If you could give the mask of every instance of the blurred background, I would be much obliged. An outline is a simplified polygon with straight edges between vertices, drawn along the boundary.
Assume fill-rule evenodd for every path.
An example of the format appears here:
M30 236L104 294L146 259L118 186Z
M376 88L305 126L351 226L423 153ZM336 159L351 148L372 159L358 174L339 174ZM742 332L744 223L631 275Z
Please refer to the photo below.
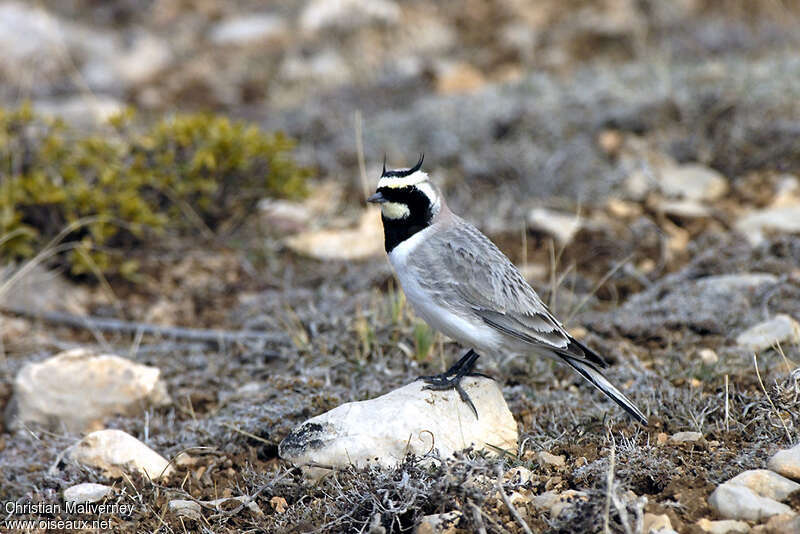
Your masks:
M452 209L477 225L506 252L575 335L621 364L609 373L651 417L651 432L709 431L725 451L699 481L678 470L690 460L661 452L618 474L624 486L657 502L679 500L672 524L687 525L711 514L704 499L714 486L742 466L757 466L800 418L787 369L800 350L792 325L759 342L741 334L776 315L800 320L800 0L439 0L228 0L0 0L0 410L10 413L0 437L0 497L55 492L86 477L72 465L56 475L44 474L71 434L51 419L47 441L12 431L15 383L25 366L75 346L122 354L160 369L172 400L147 410L103 420L142 438L168 457L189 446L219 447L226 459L188 490L198 497L240 485L253 489L282 468L276 446L294 424L344 402L372 397L444 366L461 348L438 337L406 307L385 258L380 217L363 202L376 183L385 154L389 168L409 166L425 153L425 168L442 188ZM602 487L603 404L568 372L539 361L502 362L505 395L530 444L593 462L580 475L564 474L563 487ZM323 523L352 511L315 493L316 508L298 504L309 490L290 476L288 515L263 518L265 529ZM219 344L176 337L173 327L267 332L272 337ZM753 350L767 353L760 361L782 415L775 420L753 373ZM559 443L574 428L592 429L578 451ZM676 476L680 485L704 488L680 498L669 483ZM575 532L568 521L538 528ZM128 321L126 325L83 321L74 317ZM362 528L370 516L354 514L353 528ZM601 490L586 517L596 520ZM408 522L434 509L419 507ZM651 443L644 432L631 440ZM770 351L777 339L786 350Z

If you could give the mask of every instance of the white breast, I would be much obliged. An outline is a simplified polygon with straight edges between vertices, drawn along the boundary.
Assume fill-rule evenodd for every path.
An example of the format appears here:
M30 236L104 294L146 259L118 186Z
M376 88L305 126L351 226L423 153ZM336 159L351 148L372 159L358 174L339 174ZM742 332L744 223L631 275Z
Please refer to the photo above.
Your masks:
M497 348L501 340L497 332L477 318L471 320L440 305L433 298L429 291L424 288L413 274L414 271L408 268L408 262L413 258L414 250L425 240L428 233L433 231L433 227L428 227L407 239L395 247L389 254L389 259L394 269L408 301L411 303L417 315L425 321L433 328L461 343L479 350L490 351Z

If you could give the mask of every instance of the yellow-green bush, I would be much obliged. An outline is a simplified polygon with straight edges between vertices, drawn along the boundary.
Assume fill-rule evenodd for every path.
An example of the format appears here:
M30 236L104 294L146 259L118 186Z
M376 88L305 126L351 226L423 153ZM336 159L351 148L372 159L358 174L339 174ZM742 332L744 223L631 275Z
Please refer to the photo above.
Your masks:
M186 235L195 232L201 223L212 230L229 229L240 223L262 197L297 197L303 194L307 171L295 165L290 156L295 143L280 133L265 133L255 126L218 116L202 114L176 115L144 128L130 111L114 117L104 133L82 136L60 121L40 118L27 105L15 110L0 110L0 258L26 259L67 228L65 258L73 275L91 272L130 275L137 267L124 253L132 247L146 247L154 238L167 232Z

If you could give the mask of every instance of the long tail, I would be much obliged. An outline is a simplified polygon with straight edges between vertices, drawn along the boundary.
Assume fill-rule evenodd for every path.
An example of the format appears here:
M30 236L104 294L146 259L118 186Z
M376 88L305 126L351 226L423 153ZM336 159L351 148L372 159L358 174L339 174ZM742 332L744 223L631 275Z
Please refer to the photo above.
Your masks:
M591 363L559 353L556 353L559 357L591 383L620 406L632 416L644 425L649 424L646 416L621 392Z

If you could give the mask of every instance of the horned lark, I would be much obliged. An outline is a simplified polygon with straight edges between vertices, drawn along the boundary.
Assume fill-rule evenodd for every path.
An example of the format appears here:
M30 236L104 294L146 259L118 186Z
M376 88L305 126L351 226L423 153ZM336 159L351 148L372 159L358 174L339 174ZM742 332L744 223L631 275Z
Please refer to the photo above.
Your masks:
M421 169L423 157L413 168L386 171L385 164L376 192L367 201L381 204L386 251L408 300L418 315L432 327L459 342L473 348L449 370L440 375L423 378L431 389L455 388L475 412L474 406L459 385L461 378L473 374L472 369L480 353L497 354L533 354L552 358L567 364L642 423L647 424L646 416L600 372L607 365L601 356L572 337L550 312L534 290L507 257L478 229L449 210L439 190Z

